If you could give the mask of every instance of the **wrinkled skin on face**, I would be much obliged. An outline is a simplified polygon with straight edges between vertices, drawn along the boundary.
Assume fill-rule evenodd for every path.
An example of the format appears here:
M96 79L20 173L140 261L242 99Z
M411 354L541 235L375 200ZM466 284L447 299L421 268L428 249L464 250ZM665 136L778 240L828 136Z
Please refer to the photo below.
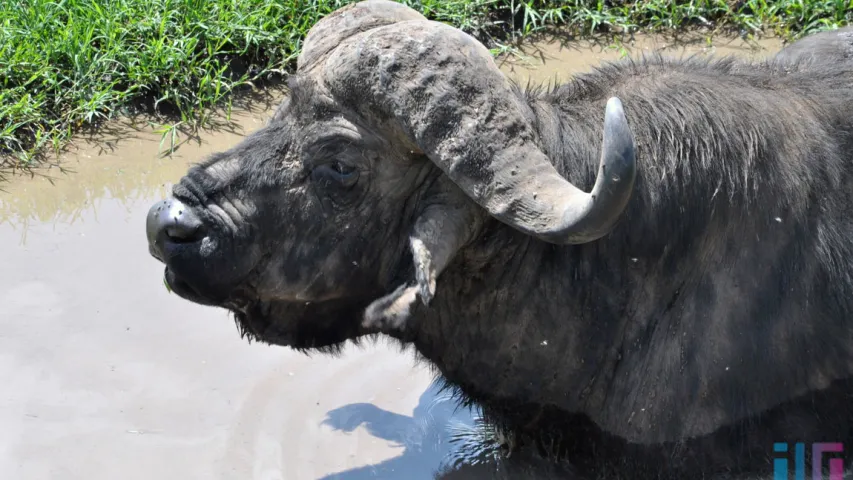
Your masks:
M190 170L174 189L174 197L201 218L207 230L202 240L188 244L169 245L166 278L177 293L199 303L225 306L234 310L245 332L269 342L301 348L321 348L370 332L359 325L364 309L388 290L399 273L409 247L406 232L411 230L414 219L436 205L471 231L477 224L476 212L465 195L440 175L440 171L421 154L399 146L403 143L379 135L352 111L342 110L308 78L291 80L292 93L269 124L230 151L218 154ZM468 208L461 218L457 212Z

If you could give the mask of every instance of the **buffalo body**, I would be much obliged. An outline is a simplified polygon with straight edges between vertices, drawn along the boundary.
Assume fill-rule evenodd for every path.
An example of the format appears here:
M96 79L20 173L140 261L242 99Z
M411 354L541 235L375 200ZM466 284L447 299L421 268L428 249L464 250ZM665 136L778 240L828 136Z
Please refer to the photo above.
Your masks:
M174 189L172 197L152 207L147 223L152 254L166 264L166 278L173 290L188 300L231 309L243 333L260 341L305 350L335 351L343 342L383 333L414 347L465 401L477 404L520 445L536 445L542 452L565 455L580 468L623 470L632 478L705 478L741 471L770 475L774 442L851 441L853 344L853 62L811 60L808 64L778 58L752 63L734 59L669 59L656 55L610 63L548 91L520 89L503 77L486 48L461 31L426 19L399 3L371 0L340 9L319 22L307 36L289 96L267 125L234 147L193 167Z

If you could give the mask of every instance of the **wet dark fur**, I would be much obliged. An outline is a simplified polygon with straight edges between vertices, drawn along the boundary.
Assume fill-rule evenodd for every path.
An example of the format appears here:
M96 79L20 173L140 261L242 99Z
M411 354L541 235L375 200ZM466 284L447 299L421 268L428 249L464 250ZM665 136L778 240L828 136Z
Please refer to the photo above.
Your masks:
M705 478L744 471L771 476L772 442L850 441L853 437L853 386L853 336L849 316L853 312L851 162L853 158L853 68L829 63L800 74L796 65L773 62L747 64L731 58L674 60L653 57L610 64L548 91L515 89L528 106L543 149L569 181L589 192L597 170L604 105L609 96L620 96L637 142L638 177L633 198L618 227L602 240L579 246L558 247L529 237L493 220L439 278L436 296L428 309L418 304L407 331L394 334L436 367L463 402L481 405L489 418L546 454L566 455L586 473L617 470L634 478ZM302 347L334 353L341 338L326 338ZM352 322L360 321L361 306L352 307ZM309 105L311 96L297 91L294 96ZM809 391L832 380L838 380L823 391ZM411 278L405 268L396 279ZM625 437L650 445L625 443Z

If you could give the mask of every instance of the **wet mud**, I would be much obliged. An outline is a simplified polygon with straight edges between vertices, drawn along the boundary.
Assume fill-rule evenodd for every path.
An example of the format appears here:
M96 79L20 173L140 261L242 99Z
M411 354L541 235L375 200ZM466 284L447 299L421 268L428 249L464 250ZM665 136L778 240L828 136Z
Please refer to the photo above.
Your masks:
M68 174L53 168L0 184L0 353L0 479L124 479L329 479L352 480L374 478L431 479L441 464L454 457L450 432L473 424L473 416L439 393L426 366L415 363L413 354L386 343L347 348L341 357L308 356L282 348L246 343L225 311L191 304L168 292L162 282L163 267L148 255L143 223L149 205L166 194L190 164L215 151L229 148L267 119L282 93L273 92L267 102L233 114L233 127L202 132L199 139L186 141L172 157L158 158L161 138L148 127L133 128L119 121L90 140L82 138L58 160ZM567 45L547 40L525 47L525 58L509 57L500 62L502 70L523 83L564 80L603 61L618 58L625 50L585 41ZM664 47L669 54L702 53L760 56L774 53L782 44L772 39L755 46L741 40L719 40L709 49L701 39L684 47L659 38L640 38L626 49L632 53Z

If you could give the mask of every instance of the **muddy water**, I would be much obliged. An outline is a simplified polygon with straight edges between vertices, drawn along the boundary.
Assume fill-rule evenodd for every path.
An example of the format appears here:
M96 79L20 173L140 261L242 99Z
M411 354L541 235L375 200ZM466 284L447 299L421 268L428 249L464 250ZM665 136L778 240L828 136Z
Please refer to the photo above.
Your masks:
M287 349L245 343L224 311L194 305L168 293L161 283L162 267L148 255L143 225L148 205L165 195L190 163L234 144L265 121L280 93L273 92L273 103L240 110L234 117L234 129L203 133L200 140L183 144L172 158L157 158L160 138L148 128L138 130L119 123L93 141L78 140L76 148L61 157L61 165L74 173L44 172L54 178L13 178L0 194L0 373L0 479L296 479L429 478L449 452L448 431L453 422L471 423L471 416L437 394L428 371L388 344L348 348L343 357L305 356ZM510 58L501 64L505 72L524 82L566 78L623 52L592 44L563 45L547 41L526 48L526 58ZM741 41L719 44L708 51L702 43L677 48L660 39L641 38L628 50L636 52L664 46L672 53L699 52L763 56L778 49L778 42L766 41L757 52Z

